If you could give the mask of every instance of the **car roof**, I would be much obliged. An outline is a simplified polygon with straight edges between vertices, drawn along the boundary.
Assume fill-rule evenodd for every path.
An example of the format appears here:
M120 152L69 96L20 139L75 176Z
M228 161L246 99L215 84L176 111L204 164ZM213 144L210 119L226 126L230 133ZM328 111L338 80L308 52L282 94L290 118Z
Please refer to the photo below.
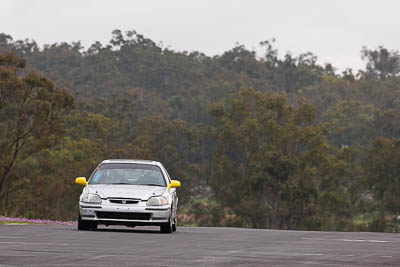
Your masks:
M109 159L101 161L101 164L112 163L122 164L129 163L143 164L154 165L162 166L163 165L159 162L151 160L133 159Z

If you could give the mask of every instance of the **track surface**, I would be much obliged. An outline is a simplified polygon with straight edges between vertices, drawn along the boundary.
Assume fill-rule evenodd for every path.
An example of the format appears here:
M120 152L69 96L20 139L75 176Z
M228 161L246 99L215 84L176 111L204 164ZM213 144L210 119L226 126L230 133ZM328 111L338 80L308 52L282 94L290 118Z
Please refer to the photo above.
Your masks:
M263 230L228 228L212 228L180 227L176 233L170 234L160 234L157 228L105 228L100 227L98 231L78 231L75 227L65 226L39 225L0 225L0 266L191 266L336 266L400 266L400 234L368 233L316 232Z

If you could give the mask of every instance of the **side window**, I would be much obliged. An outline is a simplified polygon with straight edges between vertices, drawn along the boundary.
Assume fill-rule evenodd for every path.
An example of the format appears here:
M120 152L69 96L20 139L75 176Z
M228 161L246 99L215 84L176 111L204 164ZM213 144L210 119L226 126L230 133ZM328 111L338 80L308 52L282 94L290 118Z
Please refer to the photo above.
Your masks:
M98 182L100 177L101 177L101 173L99 171L97 172L96 173L91 180L92 183L97 183Z
M99 174L98 172L101 166L101 164L97 165L95 169L94 169L92 173L89 177L88 182L90 182L93 178L94 180L94 177L99 175ZM97 177L96 182L97 180L97 179L100 177Z

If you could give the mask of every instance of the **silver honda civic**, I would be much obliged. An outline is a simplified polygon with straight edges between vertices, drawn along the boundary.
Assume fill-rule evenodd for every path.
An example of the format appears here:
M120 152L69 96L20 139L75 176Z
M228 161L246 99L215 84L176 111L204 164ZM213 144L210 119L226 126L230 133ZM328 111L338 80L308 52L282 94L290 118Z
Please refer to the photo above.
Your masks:
M96 168L88 180L84 177L79 177L74 181L78 184L85 186L79 200L79 210L78 229L81 230L97 229L98 224L109 225L124 225L130 227L149 225L156 226L160 226L161 233L170 233L177 230L177 210L178 200L176 188L180 187L180 182L176 180L172 180L164 167L160 162L143 160L103 160Z

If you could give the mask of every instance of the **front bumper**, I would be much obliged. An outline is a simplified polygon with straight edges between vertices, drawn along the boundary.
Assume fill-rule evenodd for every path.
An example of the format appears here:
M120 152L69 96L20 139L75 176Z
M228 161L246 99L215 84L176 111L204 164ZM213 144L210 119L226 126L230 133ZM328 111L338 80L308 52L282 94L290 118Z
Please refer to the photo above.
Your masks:
M145 202L142 201L136 204L119 204L111 203L104 199L101 204L96 204L79 202L79 210L82 220L87 220L94 221L100 224L113 225L113 224L122 225L157 225L168 222L171 214L171 207L167 205L165 206L147 206Z

